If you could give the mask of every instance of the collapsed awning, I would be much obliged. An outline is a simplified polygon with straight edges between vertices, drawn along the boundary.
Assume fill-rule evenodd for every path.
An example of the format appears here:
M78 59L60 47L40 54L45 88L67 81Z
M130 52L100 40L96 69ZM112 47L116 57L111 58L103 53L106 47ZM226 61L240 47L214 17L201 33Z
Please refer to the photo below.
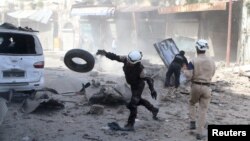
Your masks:
M158 13L161 14L177 13L186 12L192 12L207 11L224 10L226 10L226 2L213 2L209 3L198 3L186 5L173 6L167 7L162 7L158 9Z
M38 22L44 23L44 24L48 23L48 22L51 17L53 13L52 10L45 9L41 10L22 10L8 13L6 14L14 18L21 19L27 19L32 20Z
M127 6L125 7L121 7L117 8L117 11L120 12L147 12L154 11L158 9L158 6Z
M73 16L113 16L115 12L115 7L72 7L71 14Z

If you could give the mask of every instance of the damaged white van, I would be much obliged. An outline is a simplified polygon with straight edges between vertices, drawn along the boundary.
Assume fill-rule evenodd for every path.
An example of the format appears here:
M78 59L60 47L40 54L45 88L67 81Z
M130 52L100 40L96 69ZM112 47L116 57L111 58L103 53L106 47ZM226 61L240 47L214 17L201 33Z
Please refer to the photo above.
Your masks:
M42 89L44 84L44 59L43 50L40 42L38 36L37 38L36 32L29 28L18 28L10 24L4 24L0 26L0 92L4 92L12 90L17 91L26 91Z

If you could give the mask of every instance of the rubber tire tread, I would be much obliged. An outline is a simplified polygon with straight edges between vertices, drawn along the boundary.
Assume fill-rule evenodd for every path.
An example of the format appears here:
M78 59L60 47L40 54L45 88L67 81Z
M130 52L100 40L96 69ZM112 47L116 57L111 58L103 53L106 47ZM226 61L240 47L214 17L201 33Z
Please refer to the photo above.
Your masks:
M71 70L77 72L83 73L91 71L94 67L95 63L95 60L92 54L87 51L80 49L72 49L70 50L65 54L64 58L64 62L67 67ZM84 64L79 64L75 63L72 59L75 58L80 58L87 62Z

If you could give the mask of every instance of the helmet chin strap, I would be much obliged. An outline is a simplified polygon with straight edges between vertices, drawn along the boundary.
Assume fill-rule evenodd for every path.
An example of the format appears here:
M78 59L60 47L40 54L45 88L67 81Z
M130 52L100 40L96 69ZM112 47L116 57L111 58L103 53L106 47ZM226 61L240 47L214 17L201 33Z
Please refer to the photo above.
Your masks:
M128 56L127 59L128 63L133 65L140 62L140 60L138 61L133 61L135 62L131 61L131 60Z

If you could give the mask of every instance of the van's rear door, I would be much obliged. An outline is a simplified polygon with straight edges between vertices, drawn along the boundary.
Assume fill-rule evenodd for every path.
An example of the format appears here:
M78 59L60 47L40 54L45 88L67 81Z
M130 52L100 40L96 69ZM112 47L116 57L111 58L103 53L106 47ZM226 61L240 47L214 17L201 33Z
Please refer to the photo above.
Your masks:
M36 56L16 56L4 55L0 55L0 74L1 80L0 78L0 83L13 83L32 82L38 82L41 78L43 75L43 69L39 68L35 68L35 66L34 65L38 63L43 63L43 56L40 55Z
M1 84L16 83L21 83L38 82L43 76L44 71L43 67L44 63L44 58L42 52L42 48L39 41L37 37L32 34L10 33L2 32L4 33L0 33L0 82Z

